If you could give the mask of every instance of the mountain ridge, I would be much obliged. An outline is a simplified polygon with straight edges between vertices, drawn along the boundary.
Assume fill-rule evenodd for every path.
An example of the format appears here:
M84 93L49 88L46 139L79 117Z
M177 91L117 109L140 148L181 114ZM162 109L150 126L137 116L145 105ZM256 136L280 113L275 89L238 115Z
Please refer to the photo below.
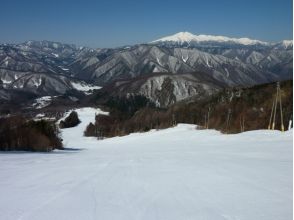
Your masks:
M204 35L206 34L195 35L189 32L178 32L178 33L160 38L156 40L150 42L148 42L152 44L162 42L174 42L179 44L190 43L192 42L197 43L210 42L227 43L231 43L243 45L247 46L254 45L262 45L269 46L284 42L288 44L293 44L293 40L283 40L278 42L272 43L274 42L267 42L259 40L253 39L247 38L249 37L236 38L224 36L216 35Z
M143 95L162 106L171 104L198 94L209 94L213 91L218 90L218 84L228 87L241 86L248 86L281 80L292 79L293 63L293 42L287 40L273 44L259 44L255 45L229 44L225 41L221 42L205 41L205 44L171 44L163 42L147 44L139 44L127 47L94 49L86 47L79 47L75 45L48 41L29 41L19 44L0 44L0 87L5 89L2 96L7 99L7 92L16 89L20 91L28 91L38 95L55 95L64 94L71 90L78 90L82 87L87 88L99 88L96 86L107 86L111 85L115 95L119 91L126 95L129 93ZM116 81L127 82L126 86L117 86ZM216 82L212 84L206 81L207 77ZM85 82L96 85L90 87ZM163 91L167 96L159 95ZM81 86L72 86L80 83ZM198 73L196 79L194 73Z

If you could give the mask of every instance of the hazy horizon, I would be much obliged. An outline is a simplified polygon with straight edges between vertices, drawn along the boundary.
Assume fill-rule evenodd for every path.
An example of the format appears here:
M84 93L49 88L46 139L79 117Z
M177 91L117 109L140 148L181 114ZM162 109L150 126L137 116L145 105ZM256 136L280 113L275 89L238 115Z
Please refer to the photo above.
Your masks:
M0 24L1 30L0 43L19 43L30 40L44 40L68 43L95 48L108 47L115 47L149 42L156 39L183 31L187 31L196 34L219 35L237 38L245 37L270 42L277 42L283 40L289 40L293 38L293 27L292 0L272 0L268 1L264 0L254 1L229 0L225 2L210 0L205 2L194 0L184 0L180 2L172 0L159 2L152 0L142 2L131 0L121 1L113 0L107 1L79 0L74 2L67 0L61 1L53 0L49 2L42 2L34 0L26 1L5 1L0 8Z

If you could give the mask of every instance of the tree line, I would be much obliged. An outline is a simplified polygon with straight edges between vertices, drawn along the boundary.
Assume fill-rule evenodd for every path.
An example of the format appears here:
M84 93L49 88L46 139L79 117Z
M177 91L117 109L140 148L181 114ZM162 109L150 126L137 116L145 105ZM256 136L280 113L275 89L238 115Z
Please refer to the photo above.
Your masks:
M47 152L51 151L55 149L62 149L62 141L59 137L59 132L54 122L47 121L43 120L37 121L27 119L22 116L11 116L13 117L0 118L0 151L30 151Z
M205 100L190 100L177 103L165 109L156 108L153 104L143 97L137 96L131 97L112 97L106 104L110 113L108 116L104 115L97 115L95 119L95 123L90 123L84 132L85 136L95 136L100 138L126 135L130 133L148 131L151 129L160 129L174 126L178 123L198 124L198 129L217 129L224 133L235 133L259 129L267 129L273 100L275 98L276 86L275 82L269 84L260 85L247 88L237 88L225 89ZM293 108L293 80L281 82L281 91L284 123L287 125L292 116ZM276 123L277 130L281 127L281 118L277 114Z

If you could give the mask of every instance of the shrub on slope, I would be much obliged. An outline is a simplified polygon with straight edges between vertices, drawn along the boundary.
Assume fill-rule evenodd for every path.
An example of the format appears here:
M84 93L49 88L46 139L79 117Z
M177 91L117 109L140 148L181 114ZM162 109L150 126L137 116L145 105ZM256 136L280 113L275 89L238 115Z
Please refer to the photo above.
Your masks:
M74 127L80 123L80 120L79 120L77 112L73 111L72 111L69 116L60 122L59 127L62 128L67 128Z

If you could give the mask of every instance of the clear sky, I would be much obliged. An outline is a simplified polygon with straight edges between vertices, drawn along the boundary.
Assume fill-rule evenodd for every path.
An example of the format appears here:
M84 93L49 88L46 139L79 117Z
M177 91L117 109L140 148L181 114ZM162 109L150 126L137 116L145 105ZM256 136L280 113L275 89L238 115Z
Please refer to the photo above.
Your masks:
M265 41L279 41L285 39L292 39L293 31L293 23L292 0L166 0L62 0L0 0L0 43L22 42L28 40L50 40L64 42L93 47L113 47L131 44L147 42L182 31L188 31L195 34L202 34L223 35L231 37L248 37Z

